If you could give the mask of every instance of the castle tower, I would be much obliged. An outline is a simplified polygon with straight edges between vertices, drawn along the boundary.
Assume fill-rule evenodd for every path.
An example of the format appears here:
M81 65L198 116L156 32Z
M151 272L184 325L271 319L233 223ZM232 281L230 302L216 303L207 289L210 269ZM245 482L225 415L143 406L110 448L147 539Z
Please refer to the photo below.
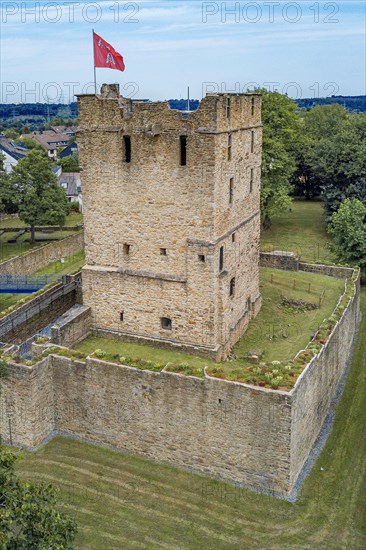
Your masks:
M82 95L78 97L79 111L78 147L82 173L83 201L86 249L86 264L83 270L83 289L84 303L92 308L94 327L102 334L116 334L128 339L179 348L213 357L217 360L226 357L232 346L244 332L250 318L256 315L260 307L259 275L260 192L262 136L261 113L261 97L257 94L209 94L202 101L197 111L188 113L171 110L166 102L133 102L120 96L118 85L103 85L101 95Z

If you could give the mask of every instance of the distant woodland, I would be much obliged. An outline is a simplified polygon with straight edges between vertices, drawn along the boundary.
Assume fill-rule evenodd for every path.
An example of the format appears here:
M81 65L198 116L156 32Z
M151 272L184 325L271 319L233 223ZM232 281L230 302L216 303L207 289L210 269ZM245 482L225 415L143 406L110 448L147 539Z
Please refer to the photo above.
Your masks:
M55 125L60 124L70 125L74 123L78 116L77 109L77 102L68 104L48 103L0 104L0 132L8 128L13 128L20 133L27 133L38 130L46 130L51 124ZM298 99L295 102L300 109L308 110L314 107L333 104L339 104L349 111L366 112L366 96L334 96L326 98L310 98ZM169 104L172 109L187 110L187 99L170 99ZM190 100L190 110L194 111L199 107L199 100Z

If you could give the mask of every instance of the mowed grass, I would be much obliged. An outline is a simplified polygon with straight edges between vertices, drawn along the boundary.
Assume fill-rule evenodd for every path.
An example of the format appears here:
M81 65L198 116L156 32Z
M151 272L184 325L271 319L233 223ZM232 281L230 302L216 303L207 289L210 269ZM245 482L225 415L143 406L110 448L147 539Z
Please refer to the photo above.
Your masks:
M291 210L274 217L272 221L272 227L268 230L262 230L261 237L261 250L265 252L276 250L295 252L300 257L301 261L313 263L320 263L331 264L335 263L335 258L329 248L331 239L326 230L323 206L321 202L313 201L298 200L293 202Z
M76 517L80 530L75 545L75 550L127 550L131 549L204 550L309 550L315 548L321 550L363 550L366 546L365 503L365 436L366 386L365 381L366 363L364 345L366 338L366 289L362 288L363 319L344 393L336 412L334 427L320 456L310 475L305 482L296 503L290 503L194 475L110 450L98 448L72 440L56 438L36 453L26 453L18 465L18 471L23 478L49 482L61 488L59 507Z
M25 227L28 225L22 221L18 218L10 218L8 219L0 220L0 229L5 228L12 228ZM83 218L82 213L78 212L71 212L66 218L65 226L74 226L83 223Z
M0 262L4 261L11 258L31 251L50 242L60 240L75 234L75 231L58 231L51 233L42 233L36 232L36 239L47 239L47 241L37 242L33 244L26 242L30 237L30 233L25 233L18 239L16 243L8 243L8 240L15 236L17 232L4 233L0 235ZM16 218L9 219L0 221L0 233L2 228L7 228L26 227L25 223ZM73 226L81 224L83 220L81 213L72 213L67 217L65 225L68 226Z
M237 357L244 357L250 350L263 352L262 360L269 361L275 360L284 361L293 358L295 354L309 343L315 331L323 320L331 315L339 299L345 288L344 280L329 277L305 272L289 272L267 268L260 268L260 287L262 298L262 307L257 317L251 321L247 331L234 348L234 352ZM301 300L306 303L318 305L317 309L304 311L295 308L289 309L282 305L282 297L292 300ZM324 299L319 307L319 301L324 290Z

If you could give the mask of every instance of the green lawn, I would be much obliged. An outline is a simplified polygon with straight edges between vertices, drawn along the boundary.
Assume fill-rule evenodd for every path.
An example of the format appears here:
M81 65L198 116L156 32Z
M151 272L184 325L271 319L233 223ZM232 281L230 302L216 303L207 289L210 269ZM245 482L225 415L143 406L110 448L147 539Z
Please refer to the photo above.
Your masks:
M145 550L165 549L170 550L321 550L360 550L366 548L365 501L365 432L366 390L365 383L366 361L363 345L366 339L366 288L362 292L363 321L344 393L337 409L333 430L315 466L304 484L298 501L294 504L233 487L228 485L116 452L87 445L76 441L57 438L36 453L25 453L17 469L23 477L50 482L61 488L60 507L76 517L79 527L79 532L75 546L75 550Z
M17 234L12 232L0 235L0 262L4 261L8 259L25 253L47 244L45 241L39 242L33 244L24 241L30 238L30 234L26 233L19 238L16 243L11 244L7 241ZM73 231L57 231L52 233L36 233L36 239L46 239L51 242L53 240L59 240L75 234ZM10 219L0 221L0 229L6 227L24 227L27 225L18 219ZM68 226L74 226L82 223L82 213L72 213L67 217L65 225Z
M9 219L0 220L0 229L3 228L24 227L28 225L17 218L11 218ZM82 213L72 212L67 216L65 226L73 226L81 224L83 222L83 218Z
M332 240L326 232L322 202L305 201L294 201L290 211L274 217L272 226L270 230L262 230L261 239L261 247L262 251L266 251L281 250L294 252L299 255L302 261L313 263L322 263L331 264L335 262L334 257L328 247Z
M259 378L252 373L253 364L247 358L248 352L255 351L262 354L261 361L269 362L274 360L286 363L293 359L297 352L304 349L323 320L331 315L344 288L343 280L302 272L288 272L261 267L260 273L261 281L262 307L257 317L250 322L249 328L234 348L234 359L220 364L219 368L213 361L181 352L166 350L142 344L124 342L120 340L90 336L77 346L78 350L89 354L99 349L107 353L106 360L119 360L120 356L128 358L125 364L133 364L128 359L135 360L139 358L161 365L157 368L151 365L152 370L161 370L168 362L173 364L169 369L190 375L203 376L203 368L207 365L209 374L255 384ZM293 308L287 308L281 304L282 298L301 300L309 304L319 304L319 298L325 289L325 295L322 304L317 309L304 311ZM302 369L298 369L283 387L292 387ZM187 365L182 369L181 364Z

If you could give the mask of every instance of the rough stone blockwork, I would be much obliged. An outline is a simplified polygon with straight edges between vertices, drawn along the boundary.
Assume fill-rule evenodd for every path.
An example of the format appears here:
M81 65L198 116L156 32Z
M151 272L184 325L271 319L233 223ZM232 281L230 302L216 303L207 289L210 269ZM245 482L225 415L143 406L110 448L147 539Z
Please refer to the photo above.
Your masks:
M200 379L172 373L154 373L92 359L81 362L53 355L32 367L11 365L10 378L3 382L0 406L0 432L7 442L35 449L54 433L61 433L103 445L107 445L162 462L172 464L196 472L285 497L289 496L322 426L338 383L346 365L359 316L359 278L355 286L355 294L326 344L304 371L291 392L274 391L211 378Z
M73 255L82 250L84 246L84 233L81 231L74 235L69 237L46 245L24 254L0 263L0 274L12 274L16 275L23 274L31 274L38 270L47 266L48 264Z
M39 330L45 327L59 316L63 314L77 302L77 285L75 281L76 276L70 276L67 283L59 283L46 290L18 308L0 319L0 342L21 343L33 335Z
M120 96L117 85L103 85L101 95L84 95L79 97L79 157L82 168L83 200L86 252L86 265L83 271L84 304L92 308L95 329L151 342L199 351L217 359L227 356L231 347L242 335L251 317L256 315L260 307L259 279L260 183L262 143L261 98L259 94L212 94L203 99L198 110L189 114L171 110L166 102L150 103L133 103Z

